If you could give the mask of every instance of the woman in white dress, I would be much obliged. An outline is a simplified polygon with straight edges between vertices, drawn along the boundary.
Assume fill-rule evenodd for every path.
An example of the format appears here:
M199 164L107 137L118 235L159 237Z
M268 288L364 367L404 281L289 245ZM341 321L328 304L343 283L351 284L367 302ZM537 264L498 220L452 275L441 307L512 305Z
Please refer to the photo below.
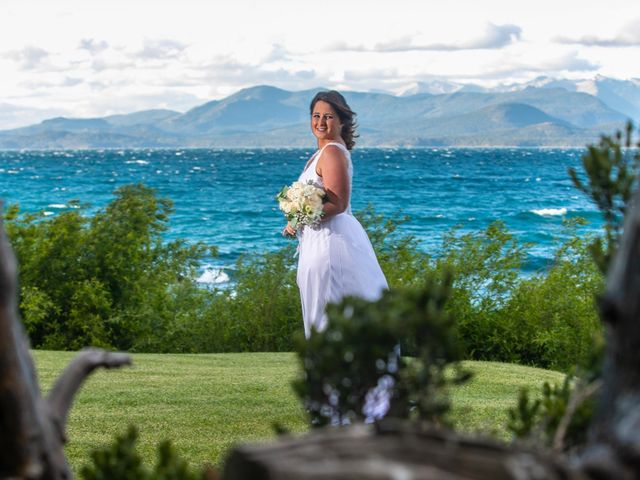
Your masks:
M317 140L318 149L308 162L298 180L305 182L312 180L326 190L322 221L318 226L305 226L297 231L288 223L283 231L284 235L297 235L299 242L297 281L300 291L305 334L308 339L312 329L324 330L327 320L325 309L327 303L336 303L349 294L369 300L377 300L388 286L365 230L351 212L350 201L353 171L350 152L354 145L355 127L354 114L341 94L335 91L319 92L313 99L310 106L311 130Z

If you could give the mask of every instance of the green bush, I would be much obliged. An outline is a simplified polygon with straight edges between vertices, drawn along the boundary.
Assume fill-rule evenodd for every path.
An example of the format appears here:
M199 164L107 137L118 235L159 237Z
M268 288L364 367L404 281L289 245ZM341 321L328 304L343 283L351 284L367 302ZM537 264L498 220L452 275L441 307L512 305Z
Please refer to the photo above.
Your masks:
M431 266L439 276L444 271L452 271L454 276L452 293L446 309L456 319L467 356L471 359L518 363L567 371L587 358L594 338L603 333L596 314L595 297L602 284L602 277L588 252L588 239L580 239L579 226L582 222L576 221L567 230L568 240L557 249L553 263L545 270L526 278L520 274L528 245L519 244L502 222L494 222L481 232L458 234L455 230L445 235L442 254Z
M567 376L562 384L552 385L546 382L542 385L542 394L540 398L532 399L527 390L521 390L518 397L517 407L508 409L509 417L507 425L507 429L513 434L514 438L523 439L538 446L553 447L557 449L566 450L577 448L586 443L588 428L595 410L595 400L592 395L579 402L573 397L585 388L581 383L579 388L575 387L581 381L574 376ZM561 438L555 439L562 420L567 421L566 430ZM573 402L573 411L568 411Z
M508 232L504 223L498 221L491 224L483 231L479 232L460 234L455 229L445 234L443 244L441 257L437 259L433 268L438 272L450 271L453 275L453 289L451 298L447 305L447 310L457 321L465 350L471 359L515 361L508 351L515 346L507 337L509 327L504 318L503 312L507 300L520 279L518 275L525 255L524 246L519 245L514 237ZM521 340L527 342L526 337Z
M596 340L604 334L596 310L596 296L603 286L603 278L589 252L589 239L572 238L557 251L555 261L548 271L522 280L513 291L505 308L504 317L511 322L506 333L516 346L512 353L519 363L533 363L544 368L569 371L578 364L584 364L588 359ZM518 339L523 337L529 339L526 349Z
M428 278L420 287L390 288L377 302L368 302L358 298L348 297L338 304L327 308L328 321L327 328L321 332L313 330L308 341L300 335L297 347L302 373L294 386L309 414L313 426L342 425L364 420L372 421L387 415L395 417L443 423L448 409L447 386L467 380L468 375L460 369L457 363L462 357L454 320L444 311L450 292L450 279L446 276L442 279ZM407 337L414 340L414 357L400 356L402 339ZM456 375L445 375L446 368L453 365Z
M20 215L18 206L9 207L5 214L5 225L20 265L21 296L20 305L22 315L33 346L54 349L76 349L88 345L127 350L150 350L158 341L148 341L150 336L162 337L174 315L177 290L186 289L196 292L195 271L207 248L201 244L189 245L182 241L164 242L161 234L167 230L172 207L170 200L157 198L153 190L142 185L127 185L116 190L114 200L92 217L83 216L84 208L75 202L77 208L47 219L35 214Z
M624 133L619 130L612 136L602 135L598 144L587 145L587 153L582 156L582 164L587 177L586 183L581 180L574 168L569 168L569 174L575 186L589 197L601 212L604 222L604 231L602 236L595 239L591 245L591 252L596 263L602 272L606 273L607 268L616 250L622 234L624 217L632 195L640 186L640 141L633 143L633 123L629 120Z
M216 478L212 471L194 472L189 466L186 461L180 458L169 441L164 441L158 445L158 460L155 466L151 469L143 464L142 458L136 449L138 433L136 427L130 427L125 434L116 436L113 444L94 450L91 455L91 463L83 467L81 471L81 477L86 480L197 480L209 478Z
M138 184L117 189L114 201L88 218L82 205L50 218L32 214L20 214L16 206L6 211L6 226L21 265L21 312L33 345L38 348L75 349L88 345L147 352L292 351L294 334L302 331L300 300L295 278L295 245L291 243L276 251L242 257L236 262L233 288L208 290L196 284L196 269L208 249L204 245L163 241L163 234L169 227L170 201L158 198L153 190ZM566 370L584 357L591 337L600 333L592 299L601 282L577 229L572 232L572 241L559 247L554 263L548 270L523 279L520 274L527 246L518 243L502 222L495 222L481 232L463 233L456 229L444 234L440 255L435 258L422 251L414 236L403 234L400 227L407 219L397 214L389 218L376 214L371 206L356 214L366 229L391 288L417 287L427 275L442 278L445 272L453 272L454 280L445 310L458 321L460 336L468 358L514 362ZM414 353L416 343L407 332L402 340L404 351Z
M299 293L295 282L294 247L290 245L283 249L254 256L243 256L236 263L235 285L233 289L221 289L202 292L206 299L202 304L202 308L171 340L175 351L218 352L257 351L291 351L293 347L292 339L295 332L302 330L302 324ZM182 345L189 348L174 348Z

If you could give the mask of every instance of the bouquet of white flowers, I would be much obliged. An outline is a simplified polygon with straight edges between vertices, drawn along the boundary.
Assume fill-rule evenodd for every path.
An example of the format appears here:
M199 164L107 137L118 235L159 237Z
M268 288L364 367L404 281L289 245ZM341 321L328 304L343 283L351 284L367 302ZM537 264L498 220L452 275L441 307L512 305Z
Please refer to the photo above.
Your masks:
M303 225L316 225L320 220L323 214L323 200L326 195L324 189L316 184L311 179L306 183L296 181L290 186L284 187L276 197L279 203L280 209L284 212L285 216L293 228L297 228Z

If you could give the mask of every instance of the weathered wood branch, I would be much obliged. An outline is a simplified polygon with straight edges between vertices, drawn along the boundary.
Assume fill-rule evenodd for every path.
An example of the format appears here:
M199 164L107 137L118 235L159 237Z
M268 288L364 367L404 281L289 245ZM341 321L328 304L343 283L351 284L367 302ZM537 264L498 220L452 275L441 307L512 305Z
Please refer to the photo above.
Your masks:
M0 228L0 451L0 477L11 476L34 478L42 474L42 458L47 455L40 440L34 442L34 438L47 436L46 426L42 416L42 407L35 377L35 371L28 350L28 345L21 324L16 321L17 303L17 264L10 247L3 228Z
M552 446L554 451L560 453L565 450L565 438L570 425L571 421L575 414L578 407L584 402L595 395L600 389L602 384L601 380L597 379L590 383L585 385L582 381L579 381L571 395L564 414L561 419L554 435Z
M613 260L607 280L605 292L599 301L602 319L605 325L607 343L603 379L603 392L592 432L595 440L609 441L615 433L611 420L617 418L627 410L630 398L640 396L640 192L637 192L632 201L624 223L624 233L617 253Z
M86 349L76 356L66 368L57 381L48 396L47 401L52 418L60 428L60 434L64 439L64 426L67 422L68 411L72 405L73 400L76 393L89 375L96 369L101 367L109 369L131 364L130 358L127 354L107 352L99 349Z
M467 439L442 430L425 430L404 421L385 420L376 426L356 425L346 428L332 428L314 432L302 438L281 438L277 442L264 446L241 446L234 449L227 462L223 478L227 480L252 479L258 480L305 479L359 479L464 480L468 479L519 480L580 478L579 476L569 477L569 468L555 457L537 452L510 448L491 440Z
M605 324L607 345L603 370L603 385L596 416L591 427L591 444L580 460L583 469L595 478L623 479L628 478L640 478L640 190L634 196L624 222L624 231L621 243L608 273L606 289L599 302L601 319Z
M17 301L18 295L17 264L7 238L0 217L0 479L14 478L40 480L51 480L68 479L72 476L64 455L65 436L64 431L68 412L74 396L86 378L98 367L114 368L130 363L130 358L124 354L110 353L99 350L87 350L79 354L65 370L46 399L41 396L26 336L18 315Z

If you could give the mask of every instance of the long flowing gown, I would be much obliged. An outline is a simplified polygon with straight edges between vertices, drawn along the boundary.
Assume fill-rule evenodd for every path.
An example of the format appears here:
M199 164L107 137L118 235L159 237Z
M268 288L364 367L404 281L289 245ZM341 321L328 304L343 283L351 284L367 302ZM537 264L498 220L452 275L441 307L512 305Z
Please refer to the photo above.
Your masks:
M312 328L321 331L326 327L327 319L325 308L328 303L337 303L344 297L350 295L373 301L379 298L388 285L376 257L370 241L364 229L352 214L350 200L344 212L334 216L316 226L305 226L298 231L299 249L297 281L300 291L305 334L308 339ZM315 153L298 179L303 182L310 180L323 187L322 179L316 172L316 166L326 147L330 145L335 145L342 149L348 161L349 184L352 180L353 169L349 150L343 144L331 142Z

